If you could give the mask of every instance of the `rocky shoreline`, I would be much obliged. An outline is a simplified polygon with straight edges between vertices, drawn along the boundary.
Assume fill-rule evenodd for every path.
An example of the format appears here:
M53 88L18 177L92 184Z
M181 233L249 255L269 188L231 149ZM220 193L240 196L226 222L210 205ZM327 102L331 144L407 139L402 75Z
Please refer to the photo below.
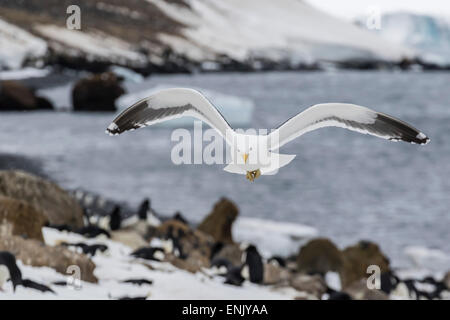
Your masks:
M3 256L13 255L21 272L20 278L11 276L11 281L3 284L0 298L14 299L29 298L144 299L221 298L274 299L450 299L450 272L442 278L430 277L406 277L390 266L389 260L375 242L364 241L340 250L331 240L305 233L297 254L286 256L263 253L259 243L241 242L236 240L233 225L240 220L238 207L230 200L221 198L199 225L193 225L180 212L171 217L163 217L152 209L150 199L144 199L138 209L80 190L67 192L48 180L22 171L0 171L0 251ZM366 271L372 264L380 269L380 289L368 289L371 273ZM79 272L79 278L72 277L70 270L75 267ZM200 292L190 293L195 285ZM80 287L73 291L74 283Z

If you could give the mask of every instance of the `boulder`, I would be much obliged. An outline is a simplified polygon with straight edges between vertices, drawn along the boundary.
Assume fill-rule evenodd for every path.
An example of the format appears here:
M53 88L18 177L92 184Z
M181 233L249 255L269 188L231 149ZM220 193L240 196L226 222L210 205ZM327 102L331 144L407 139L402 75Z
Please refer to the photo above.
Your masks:
M367 282L364 278L359 280L354 282L344 290L344 291L350 295L352 299L359 300L389 300L389 296L381 290L373 289L368 289Z
M345 262L340 270L340 274L343 288L344 288L350 285L354 282L361 279L366 279L370 274L367 273L368 266L375 265L380 268L381 273L388 272L390 271L389 264L389 259L382 253L377 244L367 241L361 241L357 244L349 247L342 251Z
M169 262L176 267L187 271L193 273L199 272L203 268L210 268L210 262L208 258L198 250L194 250L189 253L186 259L182 259L172 254L166 254L165 261Z
M36 176L20 171L0 171L0 196L21 200L31 205L38 211L42 212L47 218L49 223L61 225L65 224L74 227L79 227L83 226L83 214L82 209L75 199L71 197L68 193L55 184Z
M223 258L229 261L235 266L239 266L242 262L242 257L243 251L238 244L225 244L214 256L214 258Z
M323 238L318 238L310 241L301 248L297 257L297 269L301 272L311 274L319 274L324 275L329 271L339 271L343 264L343 257L341 252L330 240Z
M200 254L208 259L211 255L211 249L214 243L212 237L198 230L192 229L187 225L177 220L172 219L166 221L158 227L157 227L155 235L157 238L166 239L172 239L175 246L179 246L181 256L188 257L196 250Z
M29 111L41 109L53 109L53 106L49 100L45 98L36 96L34 92L29 88L23 84L17 81L7 80L3 81L0 81L0 111Z
M320 275L308 275L300 273L296 273L289 280L290 286L299 291L305 292L314 296L320 299L323 294L327 291L327 287L325 282Z
M86 78L81 79L73 86L72 95L73 111L116 111L115 100L126 92L120 83L121 81L114 73L108 72L99 74L95 74Z
M284 283L288 281L291 275L291 273L287 269L275 264L271 263L265 263L264 265L264 269L263 284L271 285L274 284L280 284Z
M448 271L444 276L443 280L441 281L446 285L447 289L449 289L450 291L450 271Z
M23 264L38 267L46 266L54 269L58 272L65 275L69 275L67 272L68 267L74 265L79 267L81 272L81 280L94 283L98 281L94 274L95 265L86 255L82 254L76 253L64 247L60 246L51 247L46 245L39 241L30 239L28 240L18 236L0 236L0 251L8 251L15 255L17 259L22 261Z
M0 236L9 236L16 235L41 241L44 241L42 233L42 228L45 224L47 220L46 216L41 212L37 210L32 206L23 201L5 197L0 197Z
M223 198L215 204L213 209L211 213L204 219L198 227L198 231L199 230L211 235L216 241L226 243L233 243L232 234L232 225L238 214L238 209L236 205L232 202L225 198Z

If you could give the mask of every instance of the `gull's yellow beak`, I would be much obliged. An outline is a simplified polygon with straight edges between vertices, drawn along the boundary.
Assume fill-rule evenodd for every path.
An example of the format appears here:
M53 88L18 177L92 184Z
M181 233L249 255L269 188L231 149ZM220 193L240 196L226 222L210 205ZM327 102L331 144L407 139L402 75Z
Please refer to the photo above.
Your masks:
M247 161L249 154L247 153L245 154L243 154L244 163L247 163Z

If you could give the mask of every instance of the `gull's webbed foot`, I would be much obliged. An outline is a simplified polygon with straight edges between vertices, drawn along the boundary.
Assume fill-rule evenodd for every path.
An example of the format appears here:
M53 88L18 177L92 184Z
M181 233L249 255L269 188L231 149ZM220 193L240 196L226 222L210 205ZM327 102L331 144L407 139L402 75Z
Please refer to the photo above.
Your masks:
M252 171L247 171L246 178L247 179L252 182L256 179L261 175L261 173L259 169Z

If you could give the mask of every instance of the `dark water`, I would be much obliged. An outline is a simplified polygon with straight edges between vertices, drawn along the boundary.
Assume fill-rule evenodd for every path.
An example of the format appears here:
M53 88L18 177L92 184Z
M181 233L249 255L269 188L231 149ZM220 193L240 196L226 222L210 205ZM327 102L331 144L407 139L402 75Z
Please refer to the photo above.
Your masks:
M425 146L395 143L337 128L325 128L307 134L283 147L281 152L298 155L293 162L274 176L265 176L250 184L243 176L228 174L222 170L223 165L174 165L170 160L170 152L175 143L170 140L172 130L147 128L117 137L105 136L104 130L114 116L110 114L93 115L61 113L2 114L2 125L0 129L0 152L15 152L39 158L45 162L45 168L66 187L81 187L136 204L145 196L150 196L156 209L168 214L178 210L191 219L198 220L208 213L214 202L223 195L238 203L242 215L303 223L316 227L322 235L330 237L342 247L363 239L377 241L398 266L404 262L403 249L409 245L422 245L450 252L450 145L448 141L450 134L450 73L341 72L337 73L301 73L216 74L187 76L159 76L129 87L136 90L159 84L200 87L252 99L256 105L251 128L273 128L309 105L325 102L345 102L363 105L395 116L412 124L431 137L431 142Z

